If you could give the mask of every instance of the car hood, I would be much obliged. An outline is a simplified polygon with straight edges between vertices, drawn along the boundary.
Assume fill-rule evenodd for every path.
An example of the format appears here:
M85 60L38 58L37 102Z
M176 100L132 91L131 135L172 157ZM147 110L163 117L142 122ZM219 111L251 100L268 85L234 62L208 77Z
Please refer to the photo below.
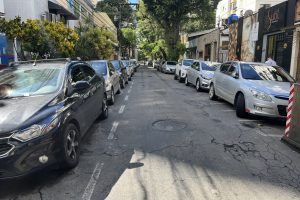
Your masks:
M269 81L255 80L247 80L248 85L249 87L266 93L267 94L274 96L279 96L288 97L289 95L290 83L286 82Z
M201 72L203 76L208 78L212 79L214 75L214 71L203 71Z
M57 95L43 95L45 96L25 97L10 99L0 100L0 135L6 134L13 131L18 129L28 120L33 116L53 99Z

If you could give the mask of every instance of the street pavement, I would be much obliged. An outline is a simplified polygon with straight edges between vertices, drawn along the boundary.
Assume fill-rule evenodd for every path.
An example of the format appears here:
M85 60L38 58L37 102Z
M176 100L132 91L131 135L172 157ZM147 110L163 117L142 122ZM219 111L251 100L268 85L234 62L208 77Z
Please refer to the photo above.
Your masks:
M153 69L141 68L135 75L133 80L121 94L116 97L116 104L110 108L110 117L104 121L96 121L94 125L83 139L81 159L77 168L67 172L55 169L42 171L18 180L6 180L0 182L0 199L45 199L65 200L69 199L98 200L104 199L113 200L177 200L193 199L206 200L211 199L238 200L277 200L300 199L300 155L298 151L280 141L282 135L284 131L284 121L254 117L243 119L238 119L232 106L222 101L210 101L207 92L197 93L194 87L188 86L173 80L173 76L160 73Z

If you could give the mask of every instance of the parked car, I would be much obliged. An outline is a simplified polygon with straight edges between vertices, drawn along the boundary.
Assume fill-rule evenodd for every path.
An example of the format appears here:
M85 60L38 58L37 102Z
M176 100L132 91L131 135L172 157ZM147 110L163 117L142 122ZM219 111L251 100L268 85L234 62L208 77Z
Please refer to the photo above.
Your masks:
M165 62L162 66L162 72L165 73L175 73L175 69L177 64L177 62L173 61L169 61Z
M128 84L128 79L129 79L127 74L127 70L126 68L120 60L113 60L111 61L110 61L113 66L118 73L119 73L120 78L120 82L121 88L123 85L125 89L125 85Z
M139 66L138 62L134 59L132 59L131 58L130 63L133 68L133 73L137 72L137 69Z
M163 72L162 71L162 67L165 63L167 61L161 60L160 60L157 66L157 71Z
M128 60L122 60L123 65L126 67L127 72L128 80L131 81L133 74L133 68L130 64L130 61Z
M207 61L195 61L190 67L186 69L186 73L185 84L187 85L191 84L195 86L197 91L208 90L215 71L216 70L216 66L215 65L219 63L215 63Z
M87 63L79 61L69 61L65 60L45 60L33 62L25 62L15 63L10 67L0 71L0 98L1 102L0 113L0 179L9 178L21 176L56 163L63 168L67 169L75 167L79 163L81 139L96 119L100 116L103 118L108 118L108 109L104 78L97 75L95 71Z
M121 87L124 88L125 86L125 81L122 81L122 86L120 83L120 77L119 73L118 73L110 62L106 60L97 60L93 61L90 61L90 64L99 76L103 76L105 80L106 90L107 97L109 101L109 102L112 106L115 102L115 95L120 93Z
M227 62L222 64L220 68L215 71L214 77L210 86L209 97L212 101L219 97L236 106L236 113L238 117L246 117L248 113L258 115L272 117L287 117L287 108L289 97L289 92L290 82L294 82L294 80L283 68L262 63L240 62Z
M180 60L179 64L176 65L176 71L175 69L174 79L177 80L177 79L181 82L183 82L185 80L186 76L186 69L190 67L193 64L194 60L192 59L185 59L181 61Z

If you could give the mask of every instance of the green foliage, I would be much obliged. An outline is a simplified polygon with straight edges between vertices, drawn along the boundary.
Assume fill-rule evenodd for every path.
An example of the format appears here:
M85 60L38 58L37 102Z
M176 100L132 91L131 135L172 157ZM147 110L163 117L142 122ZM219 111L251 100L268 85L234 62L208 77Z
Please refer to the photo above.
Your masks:
M214 12L214 9L217 4L218 0L189 0L185 1L163 0L157 1L159 0L144 0L145 5L149 14L155 19L157 23L163 27L164 31L164 38L166 41L168 52L168 59L173 60L177 60L180 52L178 52L177 44L179 41L179 33L182 23L191 16L194 15L198 16L198 20L203 22L207 21L207 18L202 16L211 16L211 13Z
M52 57L61 56L68 57L73 56L75 52L74 50L75 44L78 39L78 35L71 29L65 27L63 23L54 23L46 21L34 20L30 20L30 19L25 22L21 21L20 17L16 17L16 19L8 20L0 19L0 31L6 34L7 38L11 40L16 38L20 44L21 50L21 58L25 60L24 51L37 55L37 57L44 57L48 56Z
M112 21L114 21L114 16L119 14L121 13L122 22L123 21L129 22L132 21L132 12L133 12L132 8L128 5L126 0L102 0L104 1L100 1L97 3L96 10L101 12L105 12L108 14Z
M100 59L110 59L111 55L114 53L114 44L117 42L116 39L112 33L105 29L96 28L92 24L88 23L87 23L84 25L81 24L78 30L78 34L80 35L80 38L76 46L76 55L80 57L85 60Z
M138 23L137 34L140 53L143 56L152 59L162 58L167 59L166 50L166 43L164 39L163 38L163 31L164 31L160 25L154 20L152 16L150 16L147 12L143 2L141 2L140 5L139 11L137 14L138 19Z
M136 30L132 28L125 28L121 29L122 32L127 44L131 47L133 47L137 45L137 37Z

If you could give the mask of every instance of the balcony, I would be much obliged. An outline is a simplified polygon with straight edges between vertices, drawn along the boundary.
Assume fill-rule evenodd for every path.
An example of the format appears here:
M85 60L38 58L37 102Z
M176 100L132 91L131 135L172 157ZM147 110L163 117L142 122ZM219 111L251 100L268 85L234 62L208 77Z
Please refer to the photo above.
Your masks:
M49 0L48 3L49 9L49 13L63 16L66 20L76 20L80 19L74 14L74 6L72 5L72 1L60 0Z

